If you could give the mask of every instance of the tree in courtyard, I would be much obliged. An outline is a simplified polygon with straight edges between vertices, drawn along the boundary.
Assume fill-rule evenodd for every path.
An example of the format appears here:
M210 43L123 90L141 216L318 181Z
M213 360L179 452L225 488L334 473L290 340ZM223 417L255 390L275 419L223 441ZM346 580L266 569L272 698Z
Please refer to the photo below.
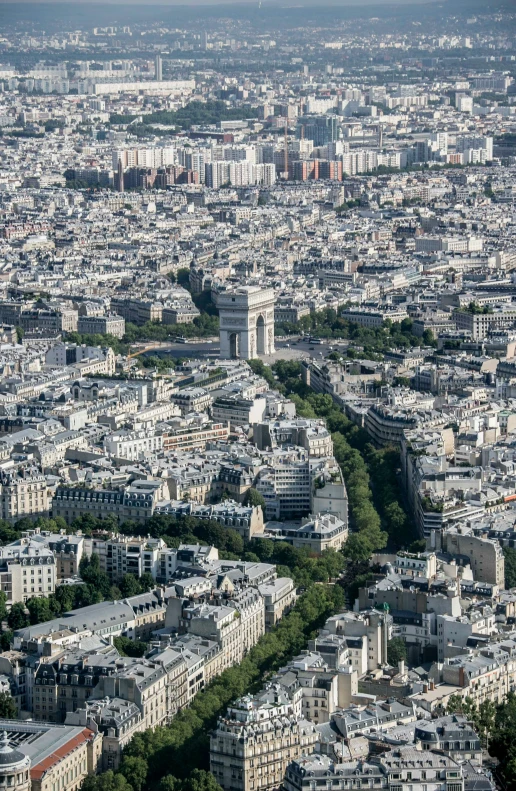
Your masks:
M122 578L118 584L118 586L124 598L139 595L142 591L140 584L137 577L135 575L126 573Z
M389 642L387 656L389 664L394 667L397 666L400 661L405 661L407 657L407 654L405 642L400 638L392 638Z
M15 630L27 627L30 622L24 606L21 602L17 602L12 605L7 617L7 621L10 629Z
M11 696L8 692L0 692L0 717L4 719L12 719L16 718L17 714L17 707L15 702Z
M142 592L146 592L150 591L154 589L156 584L154 578L150 572L144 572L139 578L139 582Z
M249 506L253 507L260 506L264 511L265 507L265 500L261 493L256 490L255 488L251 487L247 491L244 497L243 503L245 506Z
M7 601L7 597L6 592L0 591L0 622L4 621L7 616L7 607L6 605Z
M27 601L26 606L29 612L31 624L36 624L51 620L55 614L52 609L49 599L44 597L33 597Z
M115 637L113 642L115 647L122 656L127 656L139 658L144 656L148 648L148 644L142 641L120 636L119 637Z

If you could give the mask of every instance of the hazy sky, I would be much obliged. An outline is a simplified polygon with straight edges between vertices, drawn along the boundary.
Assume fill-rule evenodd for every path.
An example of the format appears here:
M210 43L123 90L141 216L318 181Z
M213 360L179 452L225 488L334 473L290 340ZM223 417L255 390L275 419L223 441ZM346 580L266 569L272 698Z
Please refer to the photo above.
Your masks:
M334 5L339 6L378 5L390 5L432 3L442 3L444 0L280 0L280 2L273 2L273 0L262 0L262 6L273 5L277 8L301 6L305 7ZM101 4L105 6L114 5L141 5L141 0L7 0L0 0L0 4L40 3L51 4L55 2L64 3L72 6ZM259 0L149 0L146 5L182 6L225 5L258 5Z

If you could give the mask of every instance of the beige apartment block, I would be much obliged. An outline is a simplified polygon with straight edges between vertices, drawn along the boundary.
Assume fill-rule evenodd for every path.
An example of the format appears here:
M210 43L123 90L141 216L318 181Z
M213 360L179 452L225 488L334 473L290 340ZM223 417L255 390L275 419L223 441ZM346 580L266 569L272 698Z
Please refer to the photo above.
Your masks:
M6 594L8 607L17 602L24 602L33 596L46 597L55 592L57 574L56 565L56 557L51 550L34 543L30 538L22 538L13 544L6 547L0 547L0 589Z
M464 555L469 558L475 581L493 583L503 589L505 585L505 563L503 551L498 541L481 536L477 537L459 527L448 530L442 534L442 549L454 555Z
M296 715L292 702L275 686L256 698L246 697L239 700L219 719L210 739L210 769L217 781L225 791L274 791L281 787L286 768L290 762L304 753L311 752L317 740L318 734L314 725Z

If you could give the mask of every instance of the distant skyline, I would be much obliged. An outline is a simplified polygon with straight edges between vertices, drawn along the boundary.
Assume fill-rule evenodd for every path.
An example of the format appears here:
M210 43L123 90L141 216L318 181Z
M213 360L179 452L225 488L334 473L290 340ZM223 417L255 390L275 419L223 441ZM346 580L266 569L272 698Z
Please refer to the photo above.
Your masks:
M270 5L276 8L300 7L349 6L359 6L368 5L372 6L428 4L444 4L447 0L324 0L320 3L315 0L283 0L278 3L271 0L262 0L262 6ZM108 6L141 5L141 0L101 0L49 0L15 0L0 0L0 5L11 5L16 6L23 4L52 5L58 3L72 6L97 5ZM261 0L152 0L146 6L179 6L190 7L194 6L237 5L258 6Z

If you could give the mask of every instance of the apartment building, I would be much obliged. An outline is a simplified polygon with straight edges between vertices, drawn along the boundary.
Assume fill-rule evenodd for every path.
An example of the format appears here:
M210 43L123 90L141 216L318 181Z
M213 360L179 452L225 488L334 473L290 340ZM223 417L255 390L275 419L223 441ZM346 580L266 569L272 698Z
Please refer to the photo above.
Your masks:
M47 597L55 592L57 576L57 568L56 557L52 550L28 538L21 538L13 544L0 548L0 588L5 594L7 599L6 603L8 607L17 602L24 602L33 597Z
M491 313L477 313L475 314L465 310L454 310L452 315L455 325L458 330L465 330L471 333L471 337L473 341L485 338L490 331L513 327L516 320L516 309L504 306L501 310L496 310Z
M191 300L178 300L177 302L171 305L165 305L163 309L162 318L163 323L175 325L180 324L192 324L194 320L200 316L200 311Z
M100 699L93 699L80 708L66 715L66 725L79 725L83 727L87 725L98 730L102 742L101 771L117 770L119 767L123 749L131 740L135 734L145 729L145 722L137 705L133 702L124 700L120 698L104 698Z
M98 555L101 568L114 580L121 579L125 574L130 573L139 577L145 573L150 573L156 579L158 568L158 562L160 555L166 548L165 542L161 539L146 538L137 536L116 535L102 542L96 541L94 548L90 539L85 540L88 554L94 551Z
M445 427L446 421L444 416L429 410L425 411L424 403L419 407L414 403L410 405L403 405L395 406L384 404L374 404L368 410L365 416L364 426L376 446L393 445L401 445L405 432L415 429L419 425L432 429L438 430Z
M230 500L227 500L223 502L215 505L193 505L191 513L197 518L206 519L211 519L223 525L236 531L246 540L250 540L254 535L263 533L263 513L260 506L244 506ZM159 513L164 513L161 508Z
M86 334L100 334L104 335L108 334L121 339L125 333L125 319L121 316L114 314L109 314L105 316L79 316L77 329L79 333Z
M311 514L331 514L340 520L344 525L348 526L348 497L346 488L341 471L337 464L332 465L331 460L327 467L314 479L312 493Z
M497 630L495 619L495 610L488 606L484 606L473 610L460 616L454 617L447 615L440 614L436 616L437 645L438 651L437 655L439 661L443 661L448 657L455 654L458 648L465 648L477 639L481 642L495 634Z
M240 661L258 641L265 632L265 616L263 599L258 588L250 587L246 587L233 593L231 599L230 606L235 612L235 618L239 623L240 630L239 641L240 644L237 649L237 656L242 651L242 657L232 664L234 664Z
M124 459L130 461L136 461L145 459L161 451L163 447L163 435L160 433L154 433L148 430L132 431L126 431L124 430L117 433L113 433L104 440L104 450L112 457Z
M317 725L329 722L339 703L338 696L338 674L320 668L316 670L311 669L305 670L290 669L289 674L295 675L297 684L299 684L302 693L301 706L301 713L303 717Z
M362 326L375 328L381 327L386 319L396 322L400 322L409 317L405 309L379 309L362 306L359 308L348 308L342 312L342 317L347 320Z
M196 503L202 503L209 502L212 494L220 491L218 482L219 468L218 464L204 461L197 462L173 470L167 480L169 495L174 501L181 500L187 500Z
M111 308L115 313L126 321L139 325L152 321L162 321L163 304L140 298L133 298L113 297L111 300Z
M53 336L60 332L72 332L77 331L78 319L78 311L69 308L55 309L49 309L36 308L21 311L17 324L28 334L33 333Z
M253 425L253 441L260 450L288 445L303 447L313 457L327 457L333 455L333 444L330 433L326 427L324 421L301 419L295 420L284 420L266 421Z
M328 755L313 754L293 761L288 767L284 783L285 791L307 791L318 784L340 791L369 787L381 789L398 789L404 791L414 788L428 787L435 791L464 791L466 782L469 778L466 767L448 757L444 757L437 753L420 752L410 745L387 752L381 756L370 759L359 759L346 762L344 769ZM490 791L494 788L482 773L480 782L488 781L484 787Z
M116 365L116 357L111 347L97 347L84 345L61 343L57 343L46 351L45 358L45 362L50 365L61 366L73 366L76 371L75 376L79 375L84 376L88 374L103 374L110 375L114 374Z
M108 514L112 514L121 519L131 519L139 522L143 522L150 518L154 512L156 504L163 499L165 480L138 480L123 488L110 490L60 486L56 490L52 503L52 512L54 516L60 516L70 523L76 518L87 513L102 518Z
M347 638L364 638L363 651L367 658L366 665L369 672L383 666L387 663L387 657L388 643L392 633L392 617L386 612L372 609L364 612L348 612L330 617L325 624L324 630L331 634Z
M47 516L49 511L49 492L46 479L38 470L32 468L12 471L1 471L0 476L0 518L12 523L24 517L35 518L39 516Z
M213 398L209 392L202 388L189 387L181 390L171 396L171 400L180 408L181 414L185 416L192 412L205 412L213 404Z
M167 584L171 582L176 578L178 570L182 568L188 569L207 566L214 561L218 560L218 550L213 547L207 547L199 545L191 545L181 544L177 549L169 548L162 549L159 553L159 558L157 564L157 581L162 584ZM176 515L181 515L186 516L190 513L191 503L182 503L184 510L178 511Z
M180 600L170 600L167 615L167 625L186 631L191 634L213 641L220 645L221 651L217 658L218 672L241 662L247 652L265 632L264 602L257 588L246 587L225 597L205 603L194 602L183 606Z
M221 489L226 490L235 501L242 502L248 489L252 487L256 477L257 470L253 467L245 465L239 462L232 463L228 462L221 465L218 477L218 484Z
M22 532L22 539L29 539L34 546L39 546L47 548L54 554L56 561L56 573L58 582L78 575L80 562L84 555L85 547L85 540L84 536L78 535L67 535L63 530L59 534L42 531L38 527L33 530ZM12 546L18 542L13 542Z
M54 659L44 656L39 658L35 664L33 674L32 707L30 703L30 696L27 702L28 708L35 720L64 723L68 712L72 712L81 707L92 697L99 680L103 675L116 673L120 657L115 649L106 647L104 650L87 652L79 648L68 650Z
M471 698L477 706L488 699L498 705L503 702L516 683L516 657L513 641L508 640L500 645L487 643L478 653L471 651L461 656L446 658L443 663L436 663L431 667L430 676L434 684L433 688L413 696L416 704L431 712L440 711L445 708L451 695Z
M100 677L95 694L100 698L119 698L133 702L138 706L146 729L152 729L168 722L178 710L175 687L179 687L178 700L186 693L186 663L180 654L168 648L168 656L160 663L154 660L142 659L130 662L123 660L122 665L115 674ZM171 664L176 666L174 685L169 677L172 671Z
M338 712L333 719L338 730L343 737L347 739L375 732L387 732L401 725L405 725L416 722L415 706L411 703L391 699L387 701L376 701L363 708L354 708Z
M281 577L262 584L258 585L258 589L264 601L265 617L265 631L270 631L283 616L287 614L294 605L296 600L296 591L293 580L288 577Z
M166 603L162 589L157 590L119 601L99 603L68 612L53 620L16 630L13 637L13 646L15 650L22 650L32 654L43 654L49 644L68 645L78 643L82 637L92 634L108 639L118 636L140 639L147 639L150 632L162 628L165 624Z
M155 426L158 423L169 420L179 415L179 408L174 404L167 401L158 400L157 402L153 403L138 411L132 418L131 423L135 430L139 430L142 428L148 429Z
M331 548L337 550L342 548L348 539L348 523L333 514L327 513L325 514L301 519L301 525L297 527L273 523L268 523L266 531L297 548L306 548L314 552L319 553Z
M54 722L72 722L77 721L72 714L86 710L89 715L92 706L98 726L105 725L106 703L122 700L137 707L138 716L130 728L132 736L136 730L144 730L167 722L186 703L187 683L187 664L181 653L168 648L154 656L152 660L122 658L115 649L107 647L101 652L92 651L88 653L80 649L62 654L52 661L40 661L35 676L33 718ZM128 739L114 738L107 727L105 733L113 739L109 748L108 766L117 766L121 751ZM133 711L125 705L117 707L124 717L133 720Z
M175 427L167 428L163 435L163 449L166 452L180 451L189 451L197 449L201 450L205 449L208 442L222 441L227 440L230 430L229 423L226 419L225 421L219 421L196 423L192 423Z
M227 500L215 505L203 505L191 502L187 503L183 501L163 501L156 506L155 514L166 514L176 516L188 516L215 521L238 532L243 537L250 541L251 536L263 533L263 515L261 507L243 506L231 500Z
M279 455L271 460L271 465L260 470L256 484L256 488L265 499L265 516L267 520L274 519L294 518L306 515L310 512L311 504L312 484L310 463L308 458L300 458L298 454L291 453Z
M307 451L301 449L293 450L274 449L270 454L264 454L263 459L265 463L257 472L255 487L265 499L265 516L267 520L280 520L300 518L312 514L330 512L347 524L348 518L348 503L347 494L340 469L332 456L322 458L309 456Z
M290 697L276 686L253 698L249 696L240 699L219 719L210 739L210 770L221 787L226 791L273 791L281 786L287 765L293 760L314 747L318 736L315 726L297 714Z
M433 539L441 549L454 555L466 556L469 560L475 580L494 584L503 590L505 583L505 560L502 548L497 539L489 538L487 534L478 536L473 534L472 530L458 526L449 528L441 533L435 533Z
M215 399L211 408L212 417L214 421L228 423L232 429L239 426L252 425L259 422L263 419L266 409L266 398L259 396L253 399L246 399L235 395L233 396L221 396Z
M104 517L110 514L117 516L121 514L124 498L124 490L91 489L87 488L59 486L56 490L52 503L52 516L57 517L63 517L69 524L75 519L87 513L100 518Z
M64 654L49 663L42 662L38 670L43 678L36 690L57 700L57 708L51 713L47 710L47 716L70 725L88 726L97 732L100 738L102 770L118 769L123 749L136 733L168 722L187 702L187 663L181 652L168 647L158 651L148 660L121 658L115 649L106 647L102 655L77 649L73 652ZM40 706L34 717L46 719Z

